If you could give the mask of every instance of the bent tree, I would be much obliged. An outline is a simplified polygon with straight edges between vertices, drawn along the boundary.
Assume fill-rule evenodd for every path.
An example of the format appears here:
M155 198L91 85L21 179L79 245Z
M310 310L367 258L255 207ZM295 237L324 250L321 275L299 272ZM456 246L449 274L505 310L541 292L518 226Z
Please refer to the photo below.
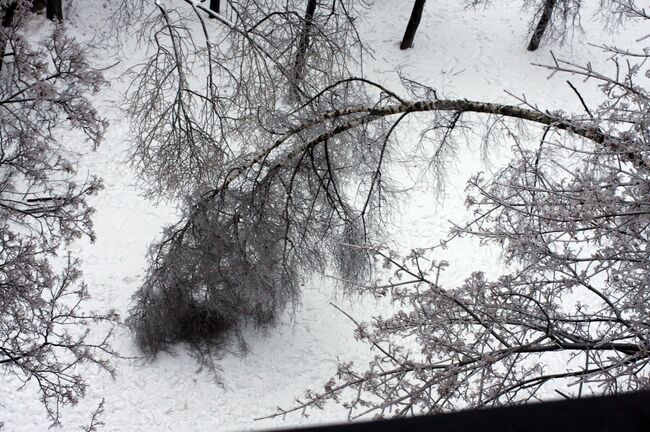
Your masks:
M301 281L313 271L336 267L342 280L378 296L388 296L403 309L393 316L359 324L358 334L379 352L369 368L362 371L345 362L320 392L310 392L292 409L278 411L279 416L332 401L345 404L352 417L368 414L399 415L524 402L553 391L575 398L596 390L607 393L647 387L649 354L647 229L650 222L647 199L650 186L648 144L648 91L638 83L646 70L647 51L621 52L607 47L617 66L621 59L639 60L626 74L612 75L556 59L549 69L598 81L607 99L599 108L590 108L580 96L585 113L543 112L523 99L516 105L439 98L434 90L412 84L410 96L403 96L365 78L341 78L314 92L302 104L273 117L272 123L262 116L252 138L257 145L242 147L215 162L210 184L190 195L183 217L152 246L150 267L129 320L141 347L152 354L182 340L197 345L203 360L223 340L223 329L241 330L249 318L257 325L272 321L283 306L297 298ZM468 203L475 215L472 221L454 228L451 237L470 236L502 247L510 272L493 281L477 271L460 286L445 287L443 270L448 267L440 248L415 251L403 258L375 243L383 235L386 216L398 199L390 168L400 145L395 132L408 116L427 116L426 129L438 137L430 158L434 167L459 143L459 131L478 118L499 119L486 139L507 136L516 145L512 162L494 177L475 176L470 183ZM528 140L511 126L521 122L538 127L541 136ZM378 266L389 272L384 283L368 285L366 276ZM631 2L619 5L629 15L648 20L646 12ZM548 365L560 354L564 363L558 370Z
M149 276L135 296L135 306L128 321L141 348L151 356L177 342L190 342L201 359L210 362L211 346L221 346L224 333L236 333L249 324L259 328L271 325L285 306L298 300L295 270L282 264L282 257L290 254L284 226L265 222L282 213L284 204L274 198L249 201L247 186L240 190L233 184L221 197L230 206L214 213L211 200L204 210L194 210L203 205L203 197L214 193L214 186L227 176L237 183L238 174L225 172L263 149L267 140L281 135L306 113L316 113L335 103L366 97L355 92L361 88L337 86L337 82L359 65L353 50L364 52L353 22L358 10L365 7L363 1L322 3L309 0L282 2L259 0L248 2L223 1L220 15L199 3L178 1L158 6L158 12L146 27L156 50L144 64L132 70L134 79L127 96L129 114L133 120L131 158L140 175L141 181L151 196L181 199L191 222L167 228L164 240L151 246ZM326 251L314 249L303 261L319 262ZM310 219L309 212L328 224L325 216L303 207L303 216ZM247 223L254 219L258 233L248 232ZM322 94L322 85L340 89ZM272 194L282 193L275 184L267 191Z
M469 181L467 204L474 214L469 222L455 226L447 242L460 235L501 246L509 271L492 280L478 270L458 286L445 286L445 272L454 266L444 260L444 251L439 245L400 256L379 243L355 246L369 254L384 270L385 280L364 286L366 291L392 300L400 310L392 316L357 324L356 336L378 352L367 369L342 361L336 374L320 391L309 391L290 409L279 409L274 416L321 407L328 402L343 404L351 418L367 415L394 416L430 413L461 408L508 405L554 396L571 397L645 389L650 386L650 334L647 244L650 224L650 208L647 200L650 183L648 111L650 98L647 88L639 84L648 73L648 48L634 52L605 48L614 61L614 75L594 70L591 65L581 66L557 60L548 68L555 72L569 73L598 82L606 97L600 108L590 108L578 93L586 114L572 115L534 111L530 105L522 110L469 102L438 101L432 104L410 105L415 109L442 106L453 111L453 121L443 126L447 138L469 112L482 112L544 124L539 141L527 146L512 132L516 153L508 165L490 177L478 174ZM628 2L624 12L639 19L650 19L646 11ZM621 63L637 60L624 75L617 74Z

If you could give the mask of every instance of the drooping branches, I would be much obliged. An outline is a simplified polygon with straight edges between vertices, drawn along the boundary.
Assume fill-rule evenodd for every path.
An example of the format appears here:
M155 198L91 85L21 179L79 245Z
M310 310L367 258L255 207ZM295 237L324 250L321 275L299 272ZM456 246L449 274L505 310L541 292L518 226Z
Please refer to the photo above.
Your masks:
M557 60L548 68L556 72L568 72L597 80L607 99L600 107L588 110L583 122L558 113L535 146L512 134L516 153L508 165L492 176L478 175L469 180L467 206L474 212L469 222L454 226L450 238L465 236L501 247L508 271L492 280L478 270L458 286L446 286L444 272L454 267L444 261L444 249L436 246L401 256L382 245L362 246L386 272L379 282L365 286L368 293L392 299L399 311L389 318L376 317L369 323L357 323L357 337L372 346L378 353L367 369L343 362L321 391L308 391L292 409L280 409L275 416L320 407L329 401L345 406L351 418L367 415L394 416L431 413L468 407L495 406L529 402L554 395L573 397L647 389L650 384L650 336L647 245L650 223L650 208L647 198L650 189L648 115L650 98L638 78L647 70L648 49L635 53L607 48L610 54L641 61L622 74L599 73L589 65L583 67ZM566 130L590 140L568 140L557 135L557 127L565 122ZM632 5L627 12L643 19L646 14ZM620 71L618 59L614 58L615 72Z
M267 170L267 157L277 157L266 144L313 134L313 130L292 130L302 122L303 117L352 99L367 100L353 79L345 86L335 84L358 64L352 57L352 48L361 48L354 26L354 11L363 2L334 2L326 8L318 2L291 2L256 1L250 2L225 2L219 15L199 3L190 2L187 11L172 11L161 5L157 19L148 26L157 50L141 68L134 69L135 79L128 93L128 111L134 119L132 158L152 196L185 197L186 218L166 231L164 239L152 246L148 278L139 293L129 323L141 348L150 355L177 342L189 342L204 361L210 362L208 347L222 344L224 333L240 332L244 326L269 327L287 305L298 302L299 270L291 266L295 257L303 267L321 268L329 251L342 248L327 241L319 245L331 232L340 232L349 242L356 242L362 230L351 215L344 178L350 170L335 159L338 143L332 142L303 154L296 168ZM319 94L322 84L338 90ZM351 259L349 267L359 266Z
M407 279L366 288L407 306L405 312L360 328L359 334L381 352L366 372L342 363L338 376L320 393L309 393L297 409L319 405L351 392L350 415L429 412L471 405L498 405L536 399L546 384L566 394L562 383L583 383L575 397L587 393L587 382L603 382L607 391L640 387L647 379L647 325L644 321L645 275L646 204L643 197L648 175L647 93L636 81L643 65L629 67L627 73L609 78L606 74L554 59L552 71L575 73L599 81L608 100L599 108L575 115L540 110L523 99L516 105L439 98L434 90L412 101L364 78L347 78L329 82L292 109L256 110L254 118L239 118L247 128L240 148L232 146L205 183L188 198L185 215L152 246L147 278L136 295L129 323L141 348L151 356L179 342L189 342L203 362L214 366L212 355L234 334L240 335L247 326L260 328L274 322L284 307L298 301L300 282L312 272L334 268L348 284L359 286L374 268L373 257ZM387 214L397 201L391 179L391 166L397 143L396 131L406 118L418 115L438 138L431 163L458 143L457 130L476 118L497 117L505 135L517 145L513 162L494 179L474 178L469 205L478 212L474 221L453 231L455 236L467 235L503 246L513 271L492 282L478 272L459 287L446 288L439 272L445 266L417 251L402 261L381 247L367 246L382 236ZM533 152L508 127L514 122L540 125L542 145ZM572 369L546 370L548 354L567 353ZM570 291L580 291L591 304L573 302ZM400 344L412 341L412 351ZM176 29L168 20L167 32ZM643 63L646 52L637 54Z
M503 247L505 257L513 272L491 281L477 271L459 287L446 287L444 270L449 271L449 263L432 259L445 256L442 249L416 250L403 258L380 246L368 249L383 268L389 270L386 283L367 286L368 292L391 298L401 310L390 318L377 317L370 323L358 323L357 336L380 351L366 371L342 362L336 376L319 392L310 392L292 409L279 411L277 415L321 406L329 400L344 404L352 418L369 414L381 416L408 415L454 410L463 407L498 406L537 400L555 391L563 397L578 397L598 393L615 393L647 388L650 364L647 275L649 270L645 247L650 221L650 210L644 198L649 185L648 170L621 163L621 155L590 145L566 146L547 137L536 151L520 148L514 160L490 180L478 175L470 181L468 205L475 212L471 222L454 228L453 235L471 236Z
M175 342L188 340L185 327L190 321L199 341L208 342L212 319L237 329L245 322L267 322L264 305L272 305L276 314L289 301L296 299L302 276L335 264L344 280L359 281L370 270L367 252L345 245L362 245L381 231L383 213L390 205L390 178L383 173L392 153L393 138L389 118L396 117L395 125L412 113L431 112L434 116L431 122L444 131L457 123L449 120L462 114L479 113L521 119L568 131L603 145L605 137L590 120L582 122L528 108L462 100L435 100L407 102L393 94L384 93L377 105L348 106L311 117L300 111L295 113L297 124L265 136L273 143L260 151L242 154L227 165L216 180L217 187L207 191L194 201L183 220L167 230L163 239L151 248L151 265L146 282L136 296L136 307L129 321L142 348L152 354ZM316 97L327 100L342 87L369 83L365 80L344 80ZM203 311L201 320L189 320L183 311Z
M359 2L334 2L330 8L317 7L316 2L309 3L305 14L305 2L296 0L278 5L270 0L258 0L251 2L224 2L221 13L217 14L202 4L187 1L174 4L179 7L187 2L188 8L175 10L161 4L158 15L144 26L155 46L155 51L146 63L132 70L133 82L127 94L127 112L133 119L131 159L151 195L182 197L191 192L204 190L214 185L214 173L219 172L225 162L233 158L233 145L249 150L259 146L258 135L272 130L277 119L293 109L288 103L309 99L324 84L329 84L349 74L356 63L353 49L361 49L354 25L354 14Z

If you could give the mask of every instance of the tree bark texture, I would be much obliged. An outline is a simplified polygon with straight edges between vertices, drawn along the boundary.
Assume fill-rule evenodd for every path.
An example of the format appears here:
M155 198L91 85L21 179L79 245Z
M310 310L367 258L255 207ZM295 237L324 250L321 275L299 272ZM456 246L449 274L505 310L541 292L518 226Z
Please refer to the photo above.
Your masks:
M541 17L534 31L529 44L527 48L530 51L535 51L538 47L549 23L550 23L553 11L558 0L545 0Z
M404 50L412 47L415 35L420 22L424 6L426 0L416 0L405 32L399 49Z
M205 194L204 199L208 201L214 199L238 177L257 164L268 159L269 155L293 137L310 128L332 119L343 119L352 114L366 114L341 124L330 130L321 134L310 141L296 146L287 152L275 168L291 160L303 152L344 132L389 116L406 113L419 112L452 111L462 113L470 112L497 115L550 126L558 130L563 130L585 138L599 144L606 144L612 151L621 151L620 146L614 142L608 142L607 135L592 125L581 125L543 112L511 105L465 100L446 100L403 102L379 108L372 105L355 106L323 113L288 131L276 140L268 147L261 151L250 160L235 169L213 190ZM646 169L650 168L650 162L641 154L623 153L623 160L632 163L635 167ZM188 219L193 218L191 213Z

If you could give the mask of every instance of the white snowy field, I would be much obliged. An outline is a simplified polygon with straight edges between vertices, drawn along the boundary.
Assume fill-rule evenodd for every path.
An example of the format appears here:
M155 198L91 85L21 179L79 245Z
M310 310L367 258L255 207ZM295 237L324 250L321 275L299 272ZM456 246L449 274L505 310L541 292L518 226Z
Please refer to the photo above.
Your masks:
M369 317L379 308L371 299L343 299L336 296L331 280L317 275L305 288L301 307L281 325L264 335L249 336L250 352L245 358L226 356L221 363L224 386L217 385L209 372L201 371L182 347L175 356L163 353L153 362L142 362L126 327L117 327L112 346L125 358L113 360L118 375L114 379L91 368L83 372L89 384L88 395L77 406L63 408L62 430L79 430L101 399L105 399L104 431L187 431L208 430L229 431L277 428L345 420L345 410L331 405L324 410L261 421L253 419L273 413L278 405L287 408L308 388L319 388L335 373L338 360L354 360L362 367L372 354L367 346L353 340L353 324L330 305L331 300L358 317ZM582 20L584 32L578 32L563 44L545 44L536 52L526 52L529 12L521 13L518 2L495 0L488 9L466 10L458 0L439 0L428 2L412 49L400 52L399 45L413 3L402 0L377 0L360 20L361 37L374 53L374 58L366 57L364 68L367 76L400 93L398 71L433 88L446 97L516 103L505 91L524 96L541 108L579 112L582 106L565 81L569 78L591 105L596 106L602 97L593 83L558 75L548 80L548 72L532 63L550 64L550 49L558 58L607 67L607 56L595 44L634 46L634 40L648 33L648 29L629 24L616 31L606 30L601 20L592 18L592 9L584 10ZM96 152L85 155L79 173L93 173L104 178L105 188L94 200L97 241L93 244L83 242L72 247L83 259L84 278L93 297L90 306L98 310L114 308L125 318L131 296L141 283L148 244L160 233L162 226L178 217L173 206L151 202L142 197L135 183L135 174L125 162L129 124L114 107L127 83L116 79L127 66L135 63L145 52L127 44L121 55L121 63L106 72L112 83L97 100L111 123L106 141ZM393 223L394 243L403 248L429 246L446 235L450 220L459 221L466 217L463 188L470 174L498 166L509 150L493 149L487 163L482 160L478 140L472 138L449 165L445 196L438 197L422 183L411 199L406 199ZM3 376L3 394L0 398L0 418L6 431L41 431L50 425L32 383L21 389L7 376ZM499 252L464 241L450 247L442 257L452 264L441 283L451 285L464 279L472 270L498 270ZM401 129L404 139L417 140L418 121L427 122L424 114ZM77 30L83 39L92 29L90 25ZM101 14L89 8L88 23ZM114 59L104 58L102 64L112 64ZM403 178L405 184L414 184L413 179Z

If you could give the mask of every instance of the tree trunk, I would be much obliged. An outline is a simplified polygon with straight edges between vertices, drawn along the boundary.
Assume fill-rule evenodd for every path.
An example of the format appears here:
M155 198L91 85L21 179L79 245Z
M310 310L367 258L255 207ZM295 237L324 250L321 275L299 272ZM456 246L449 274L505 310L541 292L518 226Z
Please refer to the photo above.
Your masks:
M11 27L16 9L18 5L18 1L13 1L15 2L9 4L4 11L2 19L2 27L5 28ZM4 62L5 50L7 41L4 37L0 37L0 70L1 72Z
M18 5L18 1L14 1L8 5L4 11L2 18L2 27L5 28L10 27L13 21L13 18Z
M46 7L46 0L32 0L32 3L31 12L36 13L41 11L45 9Z
M56 19L59 21L63 21L62 0L47 0L46 5L46 15L48 19L52 20Z
M313 25L313 19L317 5L317 0L308 0L307 6L304 18L304 25L299 40L293 68L291 77L292 81L290 84L295 97L299 100L299 84L304 78L306 74L306 61L311 29Z
M530 51L535 51L539 46L541 40L551 19L553 10L554 10L557 0L545 0L541 17L534 31L529 44L527 48Z
M210 7L209 5L210 10L218 14L219 12L220 14L220 0L210 0ZM214 19L214 17L210 16L211 19Z
M401 51L412 47L414 38L419 25L425 3L426 0L416 0L404 35L400 47Z

